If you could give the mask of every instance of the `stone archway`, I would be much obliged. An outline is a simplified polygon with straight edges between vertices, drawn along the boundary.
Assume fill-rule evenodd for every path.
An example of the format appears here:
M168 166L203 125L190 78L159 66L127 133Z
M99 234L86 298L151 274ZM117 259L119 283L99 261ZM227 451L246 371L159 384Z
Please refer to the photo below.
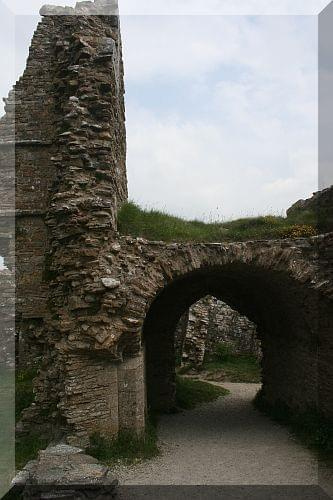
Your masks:
M209 294L219 298L239 311L257 324L263 351L263 389L265 396L271 403L282 401L295 411L317 404L317 358L312 354L318 350L317 318L310 309L304 310L304 304L316 302L315 292L308 290L281 271L268 271L262 268L238 263L234 263L219 267L204 268L182 275L171 282L154 298L145 320L143 333L146 361L146 375L148 406L158 410L169 411L174 406L175 390L175 368L174 335L176 326L180 317L189 306L205 295Z

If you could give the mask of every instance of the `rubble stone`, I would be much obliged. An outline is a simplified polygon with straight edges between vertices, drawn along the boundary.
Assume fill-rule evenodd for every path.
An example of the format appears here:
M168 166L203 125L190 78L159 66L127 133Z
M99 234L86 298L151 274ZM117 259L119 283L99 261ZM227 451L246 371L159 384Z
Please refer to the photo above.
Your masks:
M101 464L91 456L85 455L82 449L68 446L64 444L59 444L40 451L37 460L29 462L13 481L14 491L20 492L21 498L28 500L46 498L50 499L65 498L82 498L88 495L92 498L112 498L115 494L118 482L109 468Z

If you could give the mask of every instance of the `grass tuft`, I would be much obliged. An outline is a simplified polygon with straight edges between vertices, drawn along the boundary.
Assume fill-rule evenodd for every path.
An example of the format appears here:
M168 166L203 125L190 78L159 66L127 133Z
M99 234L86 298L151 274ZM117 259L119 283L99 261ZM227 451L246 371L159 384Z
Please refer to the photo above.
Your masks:
M139 435L131 431L121 431L116 438L109 438L103 437L98 434L91 435L90 444L87 453L100 460L108 465L113 465L117 463L124 463L128 465L136 463L140 461L150 459L158 455L159 451L157 443L157 436L156 427L149 423L144 433Z
M177 376L176 383L176 405L178 408L187 410L192 409L201 404L212 402L218 399L219 397L228 395L230 393L227 389L204 382Z
M21 470L28 462L37 458L39 451L45 449L49 444L49 439L43 438L36 432L30 432L30 433L19 438L16 443L15 451L15 455L16 469Z
M121 234L153 240L171 242L213 242L236 241L263 239L270 239L293 238L313 236L317 233L316 216L312 213L300 214L287 218L272 215L237 219L229 222L215 222L207 223L196 220L186 220L158 210L141 209L137 204L130 202L123 205L118 214L118 229Z

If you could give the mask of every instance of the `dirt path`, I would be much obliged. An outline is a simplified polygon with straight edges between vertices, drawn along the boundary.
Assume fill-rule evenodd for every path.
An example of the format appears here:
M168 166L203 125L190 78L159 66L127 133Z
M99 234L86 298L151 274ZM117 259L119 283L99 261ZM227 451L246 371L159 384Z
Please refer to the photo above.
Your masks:
M318 483L318 471L317 462L310 452L297 443L290 435L286 429L274 423L254 409L251 403L260 385L225 383L222 385L230 390L231 394L214 402L183 413L164 416L160 421L159 432L162 454L155 459L130 467L120 467L114 470L122 485L295 485L309 485Z

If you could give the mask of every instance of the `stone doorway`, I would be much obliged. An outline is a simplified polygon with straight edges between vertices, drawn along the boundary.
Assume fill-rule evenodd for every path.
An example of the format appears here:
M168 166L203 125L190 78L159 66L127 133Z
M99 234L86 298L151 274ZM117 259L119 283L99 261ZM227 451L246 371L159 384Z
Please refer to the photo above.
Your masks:
M175 405L176 355L175 332L181 318L192 305L208 295L212 296L228 305L257 325L257 333L262 349L262 380L264 398L270 403L282 402L293 409L298 410L317 401L317 365L313 355L317 343L316 332L311 323L316 318L310 314L298 314L306 300L304 294L305 290L283 273L271 272L255 267L237 264L231 264L217 268L208 268L192 272L176 279L159 292L151 304L145 319L143 331L143 339L146 357L146 373L147 407L159 411L171 411ZM301 381L305 377L310 382L304 386Z

